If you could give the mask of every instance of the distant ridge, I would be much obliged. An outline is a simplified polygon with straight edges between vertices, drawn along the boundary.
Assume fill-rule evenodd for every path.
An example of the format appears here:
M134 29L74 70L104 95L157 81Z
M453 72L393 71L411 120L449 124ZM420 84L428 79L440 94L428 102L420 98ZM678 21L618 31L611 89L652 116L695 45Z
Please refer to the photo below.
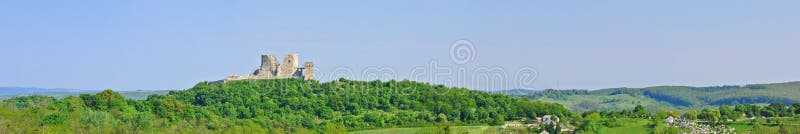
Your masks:
M561 103L575 111L602 110L617 110L630 109L637 105L642 105L649 109L657 109L662 108L676 110L680 110L697 109L707 107L715 107L721 105L730 105L752 103L762 103L781 102L788 105L793 103L800 102L800 81L780 83L739 85L712 86L704 87L680 86L657 86L641 88L612 88L596 90L583 90L579 89L561 90L545 89L547 90L538 90L518 89L499 91L497 93L538 100Z
M64 92L83 92L100 91L98 90L93 90L79 89L59 88L45 88L25 87L0 87L0 96L17 95L35 94L39 93L43 93Z
M7 87L0 87L0 100L4 100L10 98L18 96L31 96L35 95L52 96L58 98L62 98L68 96L76 96L82 94L93 94L101 91L102 90L90 89L82 89L60 88L47 88L25 87L15 87L9 86ZM120 91L118 92L127 98L134 99L146 99L147 96L151 94L166 94L171 90L137 90L135 91Z

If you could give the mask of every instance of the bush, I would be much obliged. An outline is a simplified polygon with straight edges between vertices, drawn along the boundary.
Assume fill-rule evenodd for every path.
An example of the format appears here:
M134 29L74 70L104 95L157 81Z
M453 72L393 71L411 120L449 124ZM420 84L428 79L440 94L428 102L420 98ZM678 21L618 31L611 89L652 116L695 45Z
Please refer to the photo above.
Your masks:
M47 115L47 116L43 118L43 123L47 125L55 125L62 124L68 120L69 118L69 116L64 114L55 113L53 114Z
M126 112L128 113L123 113L123 121L133 126L138 130L145 130L149 129L153 126L154 122L154 115L148 112Z
M492 119L489 123L489 125L493 126L497 126L504 125L505 123L504 116L500 115L497 115L496 117Z
M102 125L110 118L108 113L100 111L86 110L81 118L80 122L83 124L87 124L96 127L98 127Z

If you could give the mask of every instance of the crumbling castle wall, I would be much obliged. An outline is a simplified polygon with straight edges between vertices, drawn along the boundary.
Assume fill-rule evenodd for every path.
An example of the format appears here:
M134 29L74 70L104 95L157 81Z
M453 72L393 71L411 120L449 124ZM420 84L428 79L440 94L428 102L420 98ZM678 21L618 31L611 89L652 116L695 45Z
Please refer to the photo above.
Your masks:
M284 63L282 64L279 63L276 56L270 54L268 55L261 55L261 66L248 76L231 75L222 80L226 82L232 80L255 79L266 79L289 78L298 78L308 80L313 80L314 77L313 72L313 62L305 62L303 67L299 66L299 54L289 54L284 57Z

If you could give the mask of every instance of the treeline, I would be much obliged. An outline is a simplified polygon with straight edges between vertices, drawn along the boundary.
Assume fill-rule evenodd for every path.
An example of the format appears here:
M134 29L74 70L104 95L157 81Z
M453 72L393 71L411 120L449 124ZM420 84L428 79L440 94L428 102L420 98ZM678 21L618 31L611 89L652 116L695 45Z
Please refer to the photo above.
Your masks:
M786 106L783 102L774 102L769 105L765 106L754 105L750 104L737 104L733 110L732 114L742 114L748 117L792 117L796 115L800 114L800 103L795 103L790 106ZM730 107L724 105L719 108L721 111L725 108L725 111L730 111Z
M774 102L770 104L763 106L751 104L739 104L732 106L722 105L717 108L706 108L699 111L697 110L689 110L683 113L682 117L691 120L696 120L698 119L707 121L711 123L721 123L725 122L736 121L743 118L759 118L782 117L794 117L800 113L800 103L795 103L789 106L788 106L781 102Z
M586 95L590 92L588 90L580 89L558 89L560 90L554 89L547 89L540 91L536 91L526 94L520 95L516 94L512 94L512 95L517 96L522 96L530 99L534 99L535 100L540 98L545 97L557 100L564 100L571 96L576 95Z
M787 82L785 83L759 84L743 85L734 85L699 87L683 86L658 86L642 88L628 88L624 87L595 90L580 90L576 89L560 90L550 89L538 91L534 90L510 90L500 92L512 96L523 97L538 100L542 100L555 102L563 104L567 107L572 108L573 111L582 112L593 109L613 110L620 109L627 109L637 105L643 105L649 109L669 109L682 111L710 106L730 105L741 104L755 104L777 102L788 103L792 103L800 101L800 82ZM625 101L613 101L615 100L627 100Z
M227 132L240 133L339 133L352 130L393 127L406 127L429 126L446 123L456 125L501 125L507 120L531 119L543 115L555 115L566 120L574 116L560 104L532 101L522 98L512 98L505 95L483 93L479 91L408 81L353 81L344 79L323 83L294 79L276 79L274 80L251 80L233 81L226 83L200 83L189 89L181 91L173 91L166 95L151 95L145 100L136 100L126 99L117 92L106 90L93 95L85 94L57 99L52 97L36 96L18 97L0 102L0 128L3 132L18 133L60 132L81 133L221 133Z

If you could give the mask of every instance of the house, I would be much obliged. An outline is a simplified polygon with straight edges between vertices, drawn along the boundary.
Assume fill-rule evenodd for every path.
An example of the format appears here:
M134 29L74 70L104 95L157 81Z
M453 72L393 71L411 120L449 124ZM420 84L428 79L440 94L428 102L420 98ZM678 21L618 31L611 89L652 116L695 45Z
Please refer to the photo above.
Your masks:
M667 126L668 126L672 125L675 121L674 117L670 116L666 118L665 122Z
M559 122L559 118L555 116L551 115L544 115L546 116L542 116L541 123L543 125L555 125Z

